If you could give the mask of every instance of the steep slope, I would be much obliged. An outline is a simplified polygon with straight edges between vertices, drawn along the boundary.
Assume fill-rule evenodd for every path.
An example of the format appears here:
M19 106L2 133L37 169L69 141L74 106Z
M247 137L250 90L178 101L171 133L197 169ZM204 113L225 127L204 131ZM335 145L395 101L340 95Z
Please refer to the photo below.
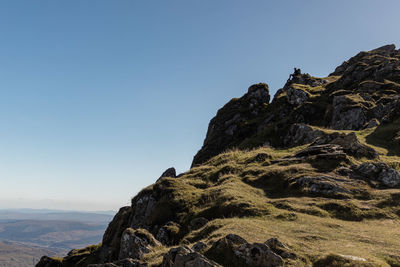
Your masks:
M400 243L400 197L399 148L400 122L398 118L400 110L400 52L393 44L367 52L362 52L342 64L327 78L315 78L296 69L282 89L278 90L271 103L267 84L252 85L243 97L232 100L221 109L210 123L204 145L196 155L190 170L178 176L170 169L154 184L144 189L132 199L132 205L121 209L110 224L100 245L72 251L63 259L42 258L38 266L260 266L400 266L400 256L398 250Z

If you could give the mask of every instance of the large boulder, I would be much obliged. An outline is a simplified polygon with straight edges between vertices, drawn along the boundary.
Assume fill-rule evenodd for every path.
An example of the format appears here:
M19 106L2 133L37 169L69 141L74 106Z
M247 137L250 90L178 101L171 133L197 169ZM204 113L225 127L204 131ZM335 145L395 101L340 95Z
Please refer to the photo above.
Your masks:
M329 158L333 159L342 160L346 160L346 153L344 153L343 149L341 146L332 144L313 144L308 147L299 151L295 154L295 157L300 158L309 158L316 159L314 158L325 159Z
M306 144L311 143L316 140L316 139L325 135L326 134L322 131L318 129L314 129L314 128L308 125L301 123L295 123L290 126L288 130L286 135L283 138L283 145L288 147L302 145Z
M130 218L133 212L131 207L127 206L120 209L108 226L103 236L102 245L100 251L100 259L104 262L110 262L116 260L118 257L121 241L121 237L124 230L129 227Z
M347 133L333 132L335 133L325 134L316 139L310 146L316 145L329 144L340 146L345 153L358 158L364 157L370 159L374 159L378 157L378 153L372 148L368 146L361 143L354 132L346 134Z
M386 186L389 187L396 187L400 182L400 173L396 170L392 168L384 168L379 175L378 179Z
M387 164L379 162L365 162L356 167L355 169L362 177L379 181L383 186L391 188L396 187L400 184L400 173L396 170L388 166Z
M230 234L225 237L215 242L205 254L208 257L225 266L240 267L248 266L261 267L267 267L282 266L284 263L283 258L272 250L267 244L255 243L251 244L239 236L234 234Z
M135 259L127 258L125 259L116 261L112 263L96 264L89 264L88 267L145 267L149 266L145 263L142 263Z
M363 106L355 104L348 96L344 95L334 96L332 105L333 107L331 126L333 129L344 130L358 130L362 128L365 124L367 122L366 111Z
M297 106L301 105L308 100L310 96L309 93L304 90L295 88L293 87L289 87L286 92L287 99L290 105Z
M298 258L298 256L290 250L290 248L285 244L281 242L278 238L274 237L269 239L264 243L266 245L273 251L280 256L285 259L294 259Z
M236 257L240 259L240 262L244 262L246 266L272 267L279 266L283 266L283 261L282 257L277 254L270 249L267 245L259 243L250 244L246 243L238 247L235 252Z
M149 192L145 192L142 194L137 195L136 197L132 199L132 207L134 211L132 215L130 223L130 227L135 228L146 228L146 227L149 223L150 218L156 206L157 200L155 195L151 191Z
M164 255L161 267L216 267L220 265L211 260L207 258L203 255L189 248L189 247L184 246L182 247L172 248L168 253Z
M295 178L290 181L292 187L301 189L304 192L329 197L336 196L334 197L340 196L344 196L344 194L350 194L351 192L350 190L346 189L345 184L351 184L351 182L346 180L342 178L330 176L324 176L303 176Z
M361 143L354 132L348 133L335 132L329 133L305 124L299 124L297 123L290 126L288 131L286 135L283 139L284 146L296 146L311 143L309 150L313 149L313 147L320 145L325 145L329 144L331 145L340 146L340 150L350 155L358 158L363 157L373 159L378 157L378 153L372 148L368 146Z
M144 229L140 229L134 230L131 228L127 228L123 233L121 238L121 242L119 254L119 259L131 258L134 259L143 259L144 255L152 251L156 247L161 246L161 243L156 240L151 233Z
M181 226L177 223L172 221L169 221L158 230L156 237L162 244L167 245L172 245L176 243L179 239L180 230Z

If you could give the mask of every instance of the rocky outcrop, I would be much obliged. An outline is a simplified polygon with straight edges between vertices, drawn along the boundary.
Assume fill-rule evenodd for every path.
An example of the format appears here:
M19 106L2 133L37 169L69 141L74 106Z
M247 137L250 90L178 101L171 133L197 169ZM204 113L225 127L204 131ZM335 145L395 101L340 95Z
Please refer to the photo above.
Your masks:
M86 267L147 267L148 265L137 260L135 259L127 258L125 259L116 261L112 263L96 264L90 264Z
M121 208L107 228L103 237L102 245L100 255L100 259L105 262L113 260L118 258L119 250L120 252L121 237L124 230L129 227L129 223L132 212L132 208L130 206Z
M162 244L167 245L173 245L177 243L175 242L178 242L180 236L179 235L181 228L179 224L175 222L169 221L169 222L162 226L158 231L156 237Z
M350 194L351 192L344 186L341 184L348 184L353 182L339 177L325 176L317 176L313 177L309 176L302 176L292 180L292 187L299 188L304 191L313 194L320 195L328 197L338 196L342 196L345 194Z
M313 87L320 86L326 84L328 81L325 79L314 77L307 73L301 73L301 70L297 68L294 68L294 72L290 75L283 89L285 89L284 90L288 88L293 84L298 84L305 85Z
M254 134L257 130L257 124L249 125L248 122L254 118L258 117L261 111L265 109L265 105L269 103L270 99L268 84L260 83L249 87L248 91L245 95L238 99L233 99L217 112L217 114L210 122L205 140L203 146L195 156L193 160L192 166L202 163L230 147L236 145L242 141L244 136L248 136Z
M294 87L289 87L286 91L287 101L288 99L289 104L296 106L302 105L304 103L309 99L310 95L310 94L305 91L305 90L293 88Z
M121 259L129 258L136 259L143 259L144 255L152 251L156 247L161 246L161 243L156 240L148 231L143 229L139 229L135 230L131 228L127 228L123 233L121 238L121 242L119 254L118 258Z
M266 245L273 251L284 259L296 259L299 257L291 251L289 247L281 242L278 238L274 237L267 240L264 244Z
M209 250L204 254L208 257L225 266L240 267L246 266L263 267L267 267L282 266L285 262L279 252L286 257L296 257L295 254L289 253L287 247L277 240L267 240L264 244L256 243L251 244L239 236L234 234L230 234L225 237L215 242ZM268 246L268 244L272 245L275 249L275 251Z
M201 254L185 246L186 247L182 247L172 248L168 253L164 255L161 267L216 267L220 265L207 258Z
M170 169L169 167L166 171L165 170L162 174L158 179L158 180L162 178L167 177L176 178L177 174L176 176L176 172L175 168L171 167Z
M313 149L318 148L316 149L323 148L319 145L328 145L333 148L335 146L347 154L358 158L363 157L373 159L378 157L378 153L372 148L368 146L361 143L354 132L349 133L335 132L325 132L319 129L314 129L313 127L303 124L295 124L290 127L288 132L283 141L286 146L294 146L307 144L312 143L309 148L304 151L310 154ZM328 148L328 146L323 147Z
M147 228L147 227L151 222L151 218L153 211L155 208L157 201L156 196L151 192L147 193L144 193L139 195L132 199L132 208L134 212L133 213L131 219L129 223L130 226L135 229L138 228Z
M365 124L367 119L365 115L366 111L360 106L351 107L351 103L346 96L335 96L333 100L333 113L332 117L331 126L333 129L350 130L357 130L361 128Z
M370 159L374 159L378 157L378 153L372 148L368 146L361 143L354 132L348 134L342 133L336 133L328 134L316 139L313 144L315 145L328 144L337 145L341 147L345 153L358 158L364 157Z
M249 88L249 92L240 99L233 99L218 112L216 117L211 120L203 147L194 158L192 166L199 164L227 149L235 147L250 148L254 146L267 145L277 147L291 145L297 145L303 142L309 142L319 136L321 132L317 130L312 130L312 126L326 127L337 130L358 130L376 127L383 123L394 120L400 113L400 85L400 52L390 45L367 52L362 52L340 66L326 79L317 78L307 74L302 74L300 70L296 69L282 89L278 90L272 102L269 105L268 87L263 84L255 85ZM292 133L295 127L307 127L296 136ZM276 136L284 136L277 141Z
M392 168L390 168L387 164L378 162L367 162L361 164L355 168L358 173L362 176L368 179L373 179L381 182L384 186L389 187L395 187L399 185L400 183L400 173L396 170Z
M297 152L294 157L301 158L308 158L312 157L314 159L318 158L321 159L325 159L330 158L340 160L346 160L347 155L344 152L341 146L332 144L324 144L320 145L316 144L313 144L306 148Z
M283 141L284 146L289 147L307 144L312 142L316 140L316 139L325 135L323 131L316 129L308 125L300 123L296 123L292 125L291 125L288 130L286 136L284 136Z
M350 87L368 78L381 81L386 78L398 80L399 76L399 71L395 68L399 66L399 58L400 52L396 50L394 45L387 45L367 52L361 52L335 69L335 71L329 76L341 76L339 83L342 88Z
M321 259L309 251L305 254L283 243L276 238L272 238L263 243L251 243L234 233L221 238L220 234L229 229L234 229L243 218L257 227L264 228L259 220L279 219L296 223L305 213L308 220L313 221L312 216L329 217L333 219L359 221L365 219L400 218L396 193L400 186L400 174L397 170L398 162L394 161L400 150L400 124L398 120L400 113L400 51L390 45L367 52L362 52L339 66L328 78L317 78L295 69L282 89L278 90L271 103L268 86L263 83L250 86L246 94L227 103L210 122L204 144L194 158L191 170L178 176L174 168L167 169L154 184L144 189L132 199L131 206L121 208L107 228L101 245L71 251L62 260L43 257L37 266L48 267L90 266L95 267L125 267L154 265L191 267L234 266L327 266L338 261L345 264L357 260L357 256L350 258L343 255ZM263 237L249 235L245 238L258 241ZM314 237L302 236L300 243ZM149 257L155 261L149 264Z

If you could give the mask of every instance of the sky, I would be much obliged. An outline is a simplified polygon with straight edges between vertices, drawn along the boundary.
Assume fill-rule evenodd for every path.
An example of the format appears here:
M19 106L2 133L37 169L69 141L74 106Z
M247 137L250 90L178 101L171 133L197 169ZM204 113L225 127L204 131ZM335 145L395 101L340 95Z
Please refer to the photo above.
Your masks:
M175 167L178 173L188 171L193 157L203 143L209 121L230 98L242 96L251 84L262 82L269 83L271 94L283 86L295 66L315 76L325 77L344 61L362 50L369 50L391 43L399 45L400 1L396 0L281 1L193 0L168 1L108 0L31 1L31 0L0 1L0 208L43 208L77 210L115 210L130 203L130 199L142 189L156 180L166 168Z

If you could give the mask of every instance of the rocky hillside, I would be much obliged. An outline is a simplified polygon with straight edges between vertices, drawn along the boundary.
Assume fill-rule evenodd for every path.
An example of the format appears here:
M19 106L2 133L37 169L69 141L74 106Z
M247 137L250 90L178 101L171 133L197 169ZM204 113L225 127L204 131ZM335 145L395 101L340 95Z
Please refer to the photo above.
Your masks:
M195 267L218 266L400 266L400 148L400 50L396 50L393 44L367 52L361 52L338 67L328 77L318 78L295 69L282 89L278 90L271 102L267 84L262 83L250 86L246 95L228 102L210 122L204 145L195 156L190 170L177 176L174 169L169 169L152 185L144 189L132 199L131 206L121 208L106 231L101 244L72 251L64 259L42 258L37 267L68 266L114 267L141 266L191 266Z

